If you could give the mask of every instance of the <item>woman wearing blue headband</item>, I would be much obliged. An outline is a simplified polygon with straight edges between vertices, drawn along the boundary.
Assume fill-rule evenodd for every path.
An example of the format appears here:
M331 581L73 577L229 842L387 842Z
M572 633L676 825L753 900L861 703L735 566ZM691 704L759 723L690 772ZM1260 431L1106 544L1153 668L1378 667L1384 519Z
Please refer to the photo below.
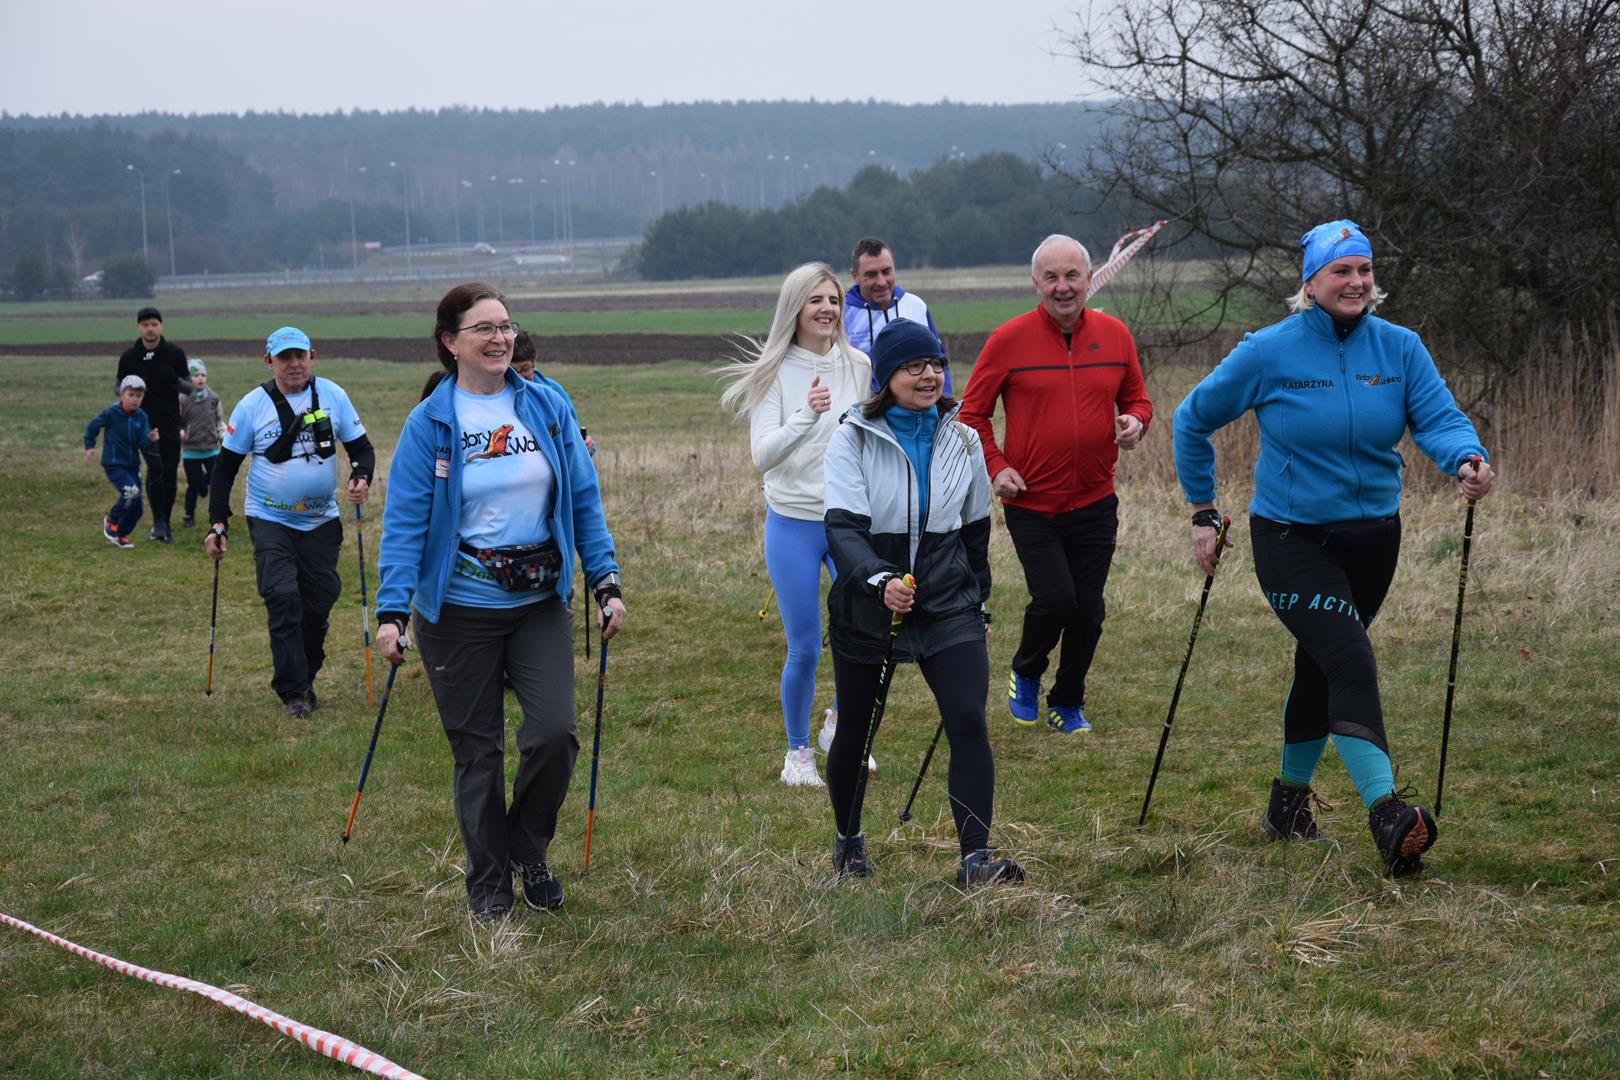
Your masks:
M1438 834L1431 812L1395 791L1373 654L1367 632L1392 582L1399 550L1402 459L1394 447L1409 429L1417 448L1446 473L1460 477L1463 496L1473 500L1489 493L1495 476L1470 420L1460 411L1417 334L1372 314L1383 297L1374 284L1372 246L1352 220L1320 224L1302 236L1302 285L1290 304L1295 314L1248 336L1182 401L1173 418L1177 479L1193 509L1194 560L1207 574L1216 571L1219 515L1214 506L1216 460L1210 435L1252 408L1261 434L1249 516L1256 576L1274 612L1296 640L1293 681L1283 706L1284 740L1279 777L1273 780L1263 828L1272 839L1314 838L1318 832L1311 808L1313 772L1330 736L1369 812L1369 826L1388 874L1414 874Z

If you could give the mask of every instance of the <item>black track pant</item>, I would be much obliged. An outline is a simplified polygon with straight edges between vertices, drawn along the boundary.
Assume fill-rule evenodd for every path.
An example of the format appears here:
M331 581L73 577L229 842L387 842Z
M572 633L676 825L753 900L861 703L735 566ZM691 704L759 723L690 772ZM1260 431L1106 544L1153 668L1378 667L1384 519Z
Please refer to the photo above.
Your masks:
M147 467L146 496L152 511L154 524L169 524L177 492L181 446L178 427L159 429L159 440L154 452L142 451Z
M184 503L185 518L194 518L196 507L200 497L206 509L213 468L218 459L217 455L212 457L183 459L183 463L187 481L187 490Z
M285 700L309 691L324 661L324 640L327 634L329 613L342 590L337 568L343 537L342 519L332 519L312 530L300 530L259 518L247 517L248 529L253 546L258 588L266 606L274 674L270 687Z
M1401 535L1400 517L1300 526L1252 515L1250 529L1256 575L1270 606L1296 640L1294 680L1284 709L1285 741L1294 744L1337 734L1362 738L1388 752L1373 650L1366 631L1388 592L1396 567Z
M571 616L556 596L517 608L481 608L445 603L436 624L420 618L412 623L454 761L453 793L457 819L467 855L466 882L470 908L474 913L513 903L512 864L545 861L579 750L575 717ZM505 796L505 676L510 676L524 718L515 736L519 760L509 806Z
M1025 610L1022 637L1011 663L1012 670L1024 678L1039 679L1047 668L1050 651L1061 642L1058 670L1046 699L1050 706L1084 706L1086 678L1101 636L1105 612L1103 593L1116 543L1118 498L1112 494L1091 506L1051 516L1014 506L1004 506L1005 522L1024 572L1030 601Z
M985 708L988 691L988 655L983 641L955 645L917 663L939 707L949 745L948 793L963 856L987 846L993 806L994 764L986 727ZM881 664L856 664L833 654L837 698L840 708L839 721L827 761L826 778L838 832L846 837L860 832L860 821L851 817L858 773L864 767L863 750L880 679Z

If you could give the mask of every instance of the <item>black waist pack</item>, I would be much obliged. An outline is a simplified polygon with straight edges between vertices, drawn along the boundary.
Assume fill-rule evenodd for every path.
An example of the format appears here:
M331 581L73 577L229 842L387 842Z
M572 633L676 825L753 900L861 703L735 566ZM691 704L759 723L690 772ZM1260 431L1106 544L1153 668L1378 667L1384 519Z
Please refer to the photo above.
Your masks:
M504 590L518 593L542 590L554 586L559 579L562 563L560 550L554 541L548 540L540 544L478 549L462 541L457 545L460 551L476 559L490 574L493 580Z

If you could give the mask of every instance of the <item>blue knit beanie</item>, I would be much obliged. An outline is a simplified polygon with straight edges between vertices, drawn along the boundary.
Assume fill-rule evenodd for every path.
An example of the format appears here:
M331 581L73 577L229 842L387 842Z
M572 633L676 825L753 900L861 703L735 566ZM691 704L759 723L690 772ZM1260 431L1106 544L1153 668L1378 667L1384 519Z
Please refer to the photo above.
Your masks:
M1336 259L1360 255L1370 259L1373 255L1370 243L1358 224L1346 218L1320 224L1303 234L1300 241L1303 255L1301 281L1306 281L1324 265Z
M874 385L880 390L885 387L892 376L902 365L913 360L943 357L945 353L940 340L927 325L908 319L897 319L889 323L875 338L870 355Z

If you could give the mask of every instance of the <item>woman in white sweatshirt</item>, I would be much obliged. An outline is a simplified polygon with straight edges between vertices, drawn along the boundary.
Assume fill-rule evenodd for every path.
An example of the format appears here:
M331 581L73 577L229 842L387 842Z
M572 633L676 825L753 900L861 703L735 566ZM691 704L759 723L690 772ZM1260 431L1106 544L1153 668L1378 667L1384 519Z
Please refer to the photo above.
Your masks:
M808 743L816 671L821 649L820 575L823 564L833 574L823 522L823 456L841 415L865 396L871 374L868 357L848 344L842 319L842 290L832 268L818 261L797 267L783 282L770 331L763 343L748 338L746 355L721 370L733 380L720 397L722 405L749 419L752 459L763 476L766 507L764 555L786 635L788 650L780 681L781 705L788 749L780 776L784 784L822 786ZM828 727L836 723L836 712L828 710ZM822 741L830 742L831 730L826 730Z

